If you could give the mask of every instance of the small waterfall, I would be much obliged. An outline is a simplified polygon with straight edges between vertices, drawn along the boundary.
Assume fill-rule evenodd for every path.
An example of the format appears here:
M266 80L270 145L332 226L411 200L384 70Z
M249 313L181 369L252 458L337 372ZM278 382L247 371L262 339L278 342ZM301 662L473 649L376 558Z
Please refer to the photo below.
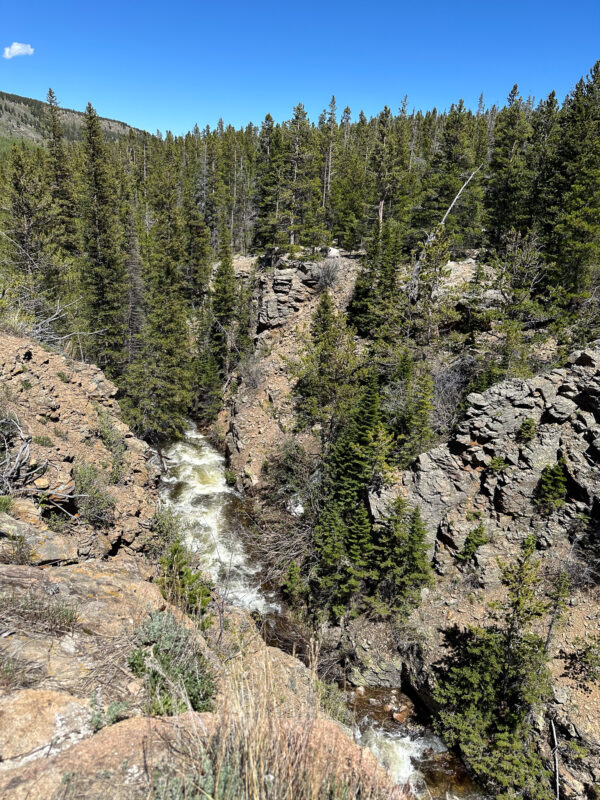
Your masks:
M209 573L229 603L264 613L281 610L261 589L259 573L261 567L252 565L237 533L244 520L239 520L239 499L234 489L226 484L224 458L194 426L190 425L183 438L163 451L163 473L160 493L161 499L183 517L187 530L186 545L200 556L203 568ZM443 743L423 727L417 733L409 732L402 726L394 730L383 729L373 718L354 732L358 741L368 747L397 783L403 785L409 782L418 796L431 797L433 792L416 765L428 754L439 754L447 751ZM470 789L456 790L450 773L448 782L459 797L477 797ZM442 791L438 796L444 797L448 792Z

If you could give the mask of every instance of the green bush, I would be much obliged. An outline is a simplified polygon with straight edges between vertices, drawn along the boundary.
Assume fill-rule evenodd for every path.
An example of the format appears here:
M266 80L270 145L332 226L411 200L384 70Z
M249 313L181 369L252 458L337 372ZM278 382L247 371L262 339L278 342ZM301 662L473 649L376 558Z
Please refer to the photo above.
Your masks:
M508 469L509 465L502 456L494 456L489 463L487 467L488 470L495 473L503 473Z
M63 512L54 511L45 516L44 515L44 520L49 529L55 532L64 532L69 526L70 522L68 517Z
M527 536L517 559L509 564L499 562L502 583L506 591L505 599L496 602L493 623L485 627L473 626L465 629L455 626L445 631L448 646L444 660L437 664L437 684L433 695L438 704L436 726L448 746L457 746L482 784L501 800L552 800L551 773L546 770L532 721L552 695L545 639L533 631L548 611L547 602L539 596L537 589L540 562L535 558L536 536Z
M51 438L45 435L43 436L39 436L33 437L33 443L39 446L47 448L53 447L54 443Z
M176 513L168 505L159 505L152 518L151 517L150 528L153 535L148 546L148 553L153 557L157 557L165 552L173 543L181 538L183 525L181 517Z
M90 704L92 711L90 719L90 726L95 733L105 727L108 727L126 718L129 703L116 701L111 702L105 710L98 703L95 692L91 698Z
M600 635L593 635L588 637L578 637L574 643L574 650L567 657L567 674L574 679L585 689L589 689L591 684L595 684L600 685Z
M224 474L225 480L227 485L233 488L236 484L237 478L235 471L229 469L225 469Z
M527 443L533 440L537 433L537 423L531 418L526 418L521 424L516 434L517 441L521 443Z
M22 380L21 383L22 389L26 392L30 390L32 385L30 381L28 380Z
M321 709L329 716L347 726L352 726L355 720L353 714L348 707L345 693L334 683L330 683L317 679L315 683Z
M60 371L58 372L57 373L57 377L64 383L66 383L70 382L70 378L65 372L61 371Z
M457 559L464 562L472 561L478 548L486 544L489 540L485 532L485 528L482 522L477 527L469 531L462 549L456 556Z
M177 622L170 612L155 612L135 631L135 641L138 646L129 656L129 666L136 676L144 679L148 695L148 712L155 715L177 715L191 708L196 711L211 711L216 687L213 673L200 651L198 644L186 629Z
M13 501L12 497L5 495L0 495L0 513L9 513L12 507Z
M554 465L548 465L543 468L541 476L535 492L534 502L542 514L549 515L564 505L567 489L567 481L564 461L561 459Z
M82 521L97 527L106 527L113 523L114 516L115 500L109 493L102 477L95 466L85 462L81 462L74 465L73 472L73 478L75 486L76 501L80 517Z
M14 536L9 536L9 541L8 545L0 555L0 562L19 565L30 565L34 557L34 550L29 544L23 534L18 534Z

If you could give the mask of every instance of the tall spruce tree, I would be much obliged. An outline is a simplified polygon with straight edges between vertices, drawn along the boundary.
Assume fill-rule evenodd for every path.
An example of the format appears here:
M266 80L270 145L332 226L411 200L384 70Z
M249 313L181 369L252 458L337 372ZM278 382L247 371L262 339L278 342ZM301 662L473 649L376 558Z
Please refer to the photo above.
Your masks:
M153 220L148 237L148 261L146 275L146 319L139 338L141 342L138 354L128 369L125 382L127 394L125 408L129 424L141 435L150 440L158 441L179 436L185 428L185 417L192 404L192 365L190 355L191 336L187 325L185 300L183 290L183 267L185 259L185 239L178 199L179 160L173 139L169 135L163 147L156 146L154 154L154 167L149 199Z
M52 243L54 252L52 256L61 262L67 262L60 271L65 273L71 266L73 260L80 254L81 244L77 221L78 217L75 192L75 185L72 167L65 148L64 133L60 109L55 93L50 88L47 97L48 108L47 115L47 132L49 187L52 199L51 218L53 230ZM63 275L62 285L66 282L66 275Z
M89 329L95 333L90 339L89 349L91 357L112 376L118 376L123 369L127 336L127 281L123 242L123 231L119 214L117 184L114 165L111 161L97 113L89 103L85 111L84 131L84 154L83 253L82 280L86 315Z

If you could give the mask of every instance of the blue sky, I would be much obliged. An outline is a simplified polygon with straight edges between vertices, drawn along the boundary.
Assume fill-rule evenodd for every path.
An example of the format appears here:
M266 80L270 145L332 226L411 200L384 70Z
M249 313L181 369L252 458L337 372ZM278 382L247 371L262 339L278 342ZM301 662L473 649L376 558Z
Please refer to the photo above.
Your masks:
M0 90L42 99L51 85L63 106L82 109L90 100L101 115L124 120L143 129L184 132L196 123L214 125L219 117L236 126L261 121L268 111L278 120L289 118L293 105L302 100L313 119L335 94L340 109L349 104L355 117L361 108L370 116L386 104L396 109L407 94L410 108L445 107L462 97L467 105L474 107L482 90L487 104L502 103L515 81L524 95L545 96L553 87L562 98L600 56L600 2L596 0L547 1L457 0L354 2L262 0L239 2L165 0L84 2L36 0L13 2L4 0L0 25L0 50L16 42L32 46L33 54L0 59Z

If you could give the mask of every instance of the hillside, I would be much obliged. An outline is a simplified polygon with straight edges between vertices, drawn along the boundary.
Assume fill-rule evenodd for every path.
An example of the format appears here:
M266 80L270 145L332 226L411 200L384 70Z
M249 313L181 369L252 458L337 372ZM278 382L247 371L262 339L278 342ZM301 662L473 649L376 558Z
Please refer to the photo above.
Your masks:
M44 139L48 104L45 102L0 91L0 139L11 140L24 140L39 143ZM63 124L65 138L69 141L75 141L81 138L84 116L83 112L67 109L61 109L61 117ZM99 122L106 137L111 140L115 140L131 131L140 132L123 122L101 117Z
M97 368L58 355L29 340L1 334L0 353L3 494L0 518L0 796L14 800L47 800L64 796L134 800L150 796L176 796L208 790L221 769L229 781L244 781L251 764L272 775L274 786L306 790L305 779L318 786L340 781L382 798L401 797L369 753L355 745L348 731L320 712L314 675L295 658L265 644L248 612L227 607L213 586L200 613L194 615L179 595L166 592L165 575L156 559L174 545L157 522L157 456L121 422L115 387Z
M534 533L537 541L538 596L550 597L562 574L568 577L570 591L559 620L547 632L547 619L535 629L549 641L551 694L544 713L535 718L535 739L550 773L555 771L553 735L557 737L558 770L562 797L588 797L600 779L600 688L583 682L576 655L582 639L596 635L600 627L598 516L597 499L599 495L600 342L572 353L564 368L550 369L532 378L501 381L483 393L468 394L464 418L441 445L420 454L407 470L396 470L369 497L371 517L382 524L394 500L401 497L409 508L420 507L435 576L431 586L422 590L419 606L402 623L376 622L368 614L339 626L320 627L322 663L339 665L339 677L361 686L410 687L423 704L436 713L435 686L448 667L459 632L494 624L494 605L505 601L500 564L516 563L527 535ZM295 379L291 365L300 358L319 297L319 277L324 271L336 275L329 288L337 306L346 308L356 274L354 261L333 250L320 264L280 259L273 271L261 276L256 309L257 333L253 368L241 373L237 393L218 424L240 484L257 499L265 543L256 545L273 568L303 547L309 478L299 449L292 451L297 463L277 472L275 484L269 466L278 463L291 442L313 455L319 444L309 431L295 429ZM539 501L544 472L558 464L564 475L562 493L544 508ZM447 292L472 276L474 261L448 264Z

